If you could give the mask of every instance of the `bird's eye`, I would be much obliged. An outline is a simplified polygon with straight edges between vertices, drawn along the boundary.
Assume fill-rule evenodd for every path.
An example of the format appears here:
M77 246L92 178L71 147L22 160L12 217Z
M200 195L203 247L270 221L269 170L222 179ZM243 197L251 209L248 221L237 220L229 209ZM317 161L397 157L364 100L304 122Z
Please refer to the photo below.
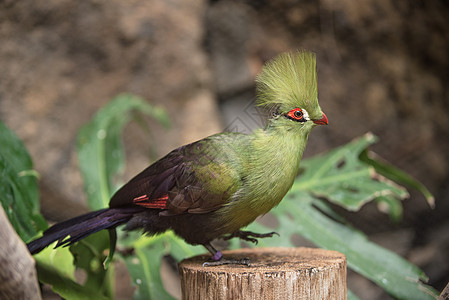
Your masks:
M290 110L285 116L290 119L295 121L302 122L306 122L307 120L304 116L304 115L303 111L299 108L295 108L295 109Z
M303 114L302 111L298 110L295 110L297 111L293 111L295 112L293 113L295 118L299 119L302 118Z

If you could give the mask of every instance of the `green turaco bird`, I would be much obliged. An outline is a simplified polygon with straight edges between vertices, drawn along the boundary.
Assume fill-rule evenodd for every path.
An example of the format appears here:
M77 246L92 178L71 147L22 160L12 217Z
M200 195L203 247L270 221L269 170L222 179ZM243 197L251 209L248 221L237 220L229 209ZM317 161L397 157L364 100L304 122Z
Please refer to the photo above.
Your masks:
M316 56L310 52L298 51L294 53L284 53L266 64L257 78L257 103L274 111L265 128L256 130L251 134L228 132L216 134L176 149L151 165L133 178L113 195L108 208L86 214L55 225L45 231L42 237L27 244L31 253L36 253L58 240L57 246L67 246L101 229L115 229L118 225L125 224L124 230L142 229L147 235L155 235L171 229L188 243L195 245L203 245L212 255L212 260L222 264L228 262L211 244L212 240L222 237L227 238L235 237L255 242L258 238L272 236L273 233L259 234L240 230L260 216L267 213L280 202L291 187L299 168L301 158L310 132L315 126L328 124L327 116L320 109L317 96Z

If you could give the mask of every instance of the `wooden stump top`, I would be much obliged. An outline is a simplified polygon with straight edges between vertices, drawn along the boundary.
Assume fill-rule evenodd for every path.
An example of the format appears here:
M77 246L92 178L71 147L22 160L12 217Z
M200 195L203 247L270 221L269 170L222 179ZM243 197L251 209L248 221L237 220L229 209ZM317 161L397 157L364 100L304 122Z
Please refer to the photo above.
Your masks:
M346 299L346 259L344 255L335 251L313 248L250 248L222 252L224 257L230 259L237 259L248 258L252 261L250 267L243 265L201 266L204 262L210 259L209 255L196 256L182 261L179 265L183 295L183 299L329 299Z

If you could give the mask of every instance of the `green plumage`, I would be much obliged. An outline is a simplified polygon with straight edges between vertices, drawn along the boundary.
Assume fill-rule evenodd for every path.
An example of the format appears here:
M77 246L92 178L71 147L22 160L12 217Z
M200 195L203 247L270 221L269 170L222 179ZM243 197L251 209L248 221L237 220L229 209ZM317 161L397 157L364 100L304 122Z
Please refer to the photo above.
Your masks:
M275 59L267 63L256 79L257 87L257 104L263 106L274 106L284 113L295 107L305 108L312 119L321 119L322 113L318 103L317 86L316 59L314 52L298 51L293 53L285 53L281 54Z
M319 124L327 125L327 119L319 107L317 93L317 82L315 54L299 50L299 52L282 54L266 64L257 79L257 105L276 108L274 115L269 119L266 127L249 134L227 132L210 136L194 143L177 148L150 166L132 179L113 196L108 209L95 212L55 225L44 233L44 237L32 242L28 245L31 252L37 252L55 240L61 241L68 235L72 236L65 244L71 244L98 230L110 228L126 222L126 230L143 229L149 236L171 229L190 244L202 244L212 253L215 260L219 260L222 256L209 244L213 239L227 235L239 237L253 242L255 237L271 236L244 232L239 230L252 222L259 216L268 212L279 203L291 187L299 169L300 161L312 128Z

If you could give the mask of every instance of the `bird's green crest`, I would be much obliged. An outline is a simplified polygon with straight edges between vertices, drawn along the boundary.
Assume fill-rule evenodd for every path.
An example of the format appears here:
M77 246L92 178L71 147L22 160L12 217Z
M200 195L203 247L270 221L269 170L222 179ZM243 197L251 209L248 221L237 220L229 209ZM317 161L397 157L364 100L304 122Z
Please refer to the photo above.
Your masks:
M279 113L285 113L296 107L306 109L312 119L319 119L323 116L318 103L317 86L316 59L314 53L305 51L297 51L293 53L283 53L267 63L263 68L256 80L258 97L257 100L257 105L269 108L276 107Z

